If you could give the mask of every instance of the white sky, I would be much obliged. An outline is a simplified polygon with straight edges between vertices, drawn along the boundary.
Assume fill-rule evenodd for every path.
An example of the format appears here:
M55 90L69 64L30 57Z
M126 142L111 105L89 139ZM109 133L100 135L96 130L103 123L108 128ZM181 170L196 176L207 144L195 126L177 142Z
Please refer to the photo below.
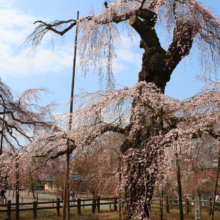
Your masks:
M64 38L58 36L54 42L54 53L52 50L49 34L45 39L39 48L35 56L33 56L29 53L31 45L27 47L22 47L21 45L25 38L31 33L34 28L33 22L37 20L43 20L48 22L56 20L64 20L76 18L76 11L79 10L80 16L86 16L93 5L95 12L99 12L103 5L104 0L40 0L36 1L30 0L0 0L0 75L5 83L11 87L15 92L21 92L27 89L32 88L46 87L54 93L46 97L42 97L43 103L46 104L54 100L61 104L54 112L67 112L69 109L68 105L70 94L72 67L73 48L75 29L73 29L66 34ZM113 65L114 76L117 84L130 87L134 85L138 79L138 73L141 69L141 62L143 50L139 49L139 38L137 35L132 43L126 38L122 38L122 42L117 49L117 54L118 58ZM198 75L197 66L192 64L196 61L196 58L191 61L186 59L186 66L181 62L172 75L171 79L166 88L166 94L175 98L182 99L192 96L199 91L201 84L194 78L197 73ZM99 89L98 77L91 72L85 79L77 65L77 70L75 84L76 89L81 88L85 89L91 92ZM220 15L220 0L210 0L206 2ZM161 36L160 30L158 34L162 44L164 43L165 37Z

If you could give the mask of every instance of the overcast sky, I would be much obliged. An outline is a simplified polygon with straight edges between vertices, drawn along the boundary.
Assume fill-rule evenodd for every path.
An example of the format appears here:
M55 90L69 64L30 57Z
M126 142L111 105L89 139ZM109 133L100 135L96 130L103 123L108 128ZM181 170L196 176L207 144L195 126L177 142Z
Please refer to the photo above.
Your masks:
M26 37L31 33L34 28L33 22L37 20L43 20L47 22L58 20L67 20L72 18L76 18L76 13L79 9L80 16L86 16L92 6L98 13L103 7L103 0L33 0L0 0L0 76L5 83L18 93L30 88L37 88L44 87L49 89L53 93L46 97L42 97L44 105L54 100L60 104L54 112L67 112L69 109L68 105L70 94L70 90L72 70L73 48L75 30L74 28L63 37L57 37L54 42L54 50L52 50L50 34L46 37L34 56L30 52L31 44L25 47L21 46ZM133 42L129 41L128 38L122 36L121 44L117 48L117 59L114 63L113 68L116 84L131 87L138 81L138 73L141 69L141 62L143 50L139 48L139 36L135 36ZM196 56L189 59L185 59L178 66L172 75L171 79L166 88L166 95L168 95L181 100L192 96L200 90L201 84L194 78L199 72ZM77 89L82 88L92 92L99 89L99 84L98 77L91 71L85 79L79 67L77 64L75 85L77 94ZM220 0L209 0L206 5L209 4L214 11L220 15ZM162 45L166 42L159 29L157 29Z

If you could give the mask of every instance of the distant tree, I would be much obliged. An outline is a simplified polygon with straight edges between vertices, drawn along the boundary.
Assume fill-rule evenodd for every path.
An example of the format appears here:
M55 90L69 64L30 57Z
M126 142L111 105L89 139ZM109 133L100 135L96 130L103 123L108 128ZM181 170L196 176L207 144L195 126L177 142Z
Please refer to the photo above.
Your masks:
M5 161L7 163L1 163L0 168L1 177L3 177L12 184L15 179L15 160L16 156L19 150L22 154L25 147L23 143L30 143L37 137L41 135L46 132L49 132L53 126L54 118L50 111L56 106L55 102L43 107L37 104L40 98L40 92L49 93L45 88L37 89L29 89L24 92L19 96L13 93L11 89L5 84L0 80L0 128L1 136L0 155L1 161ZM30 163L24 162L23 165L26 170L32 171L30 167Z
M25 139L30 142L33 141L36 136L40 134L45 130L49 130L51 127L54 119L51 114L51 110L55 107L55 103L52 103L44 107L38 106L37 102L40 98L40 92L48 93L47 89L30 89L23 92L16 100L15 95L10 88L0 80L0 116L1 138L0 155L2 154L3 146L3 140L12 151L23 147L23 144L21 144L21 139Z
M218 142L209 135L204 135L196 141L186 150L183 145L182 147L183 154L178 154L180 155L179 159L181 170L182 175L181 176L183 192L184 195L190 195L194 196L197 195L201 196L208 193L214 191L215 176L213 172L214 172L213 167L214 161L217 157L218 153Z
M114 195L118 194L118 184L120 169L120 159L123 157L117 146L120 144L120 139L122 139L122 136L115 133L111 133L102 138L102 140L98 140L94 143L92 148L87 151L83 153L77 158L72 161L71 169L71 173L80 175L82 177L80 185L81 189L89 192L94 194L94 199L97 199L98 194L110 194Z

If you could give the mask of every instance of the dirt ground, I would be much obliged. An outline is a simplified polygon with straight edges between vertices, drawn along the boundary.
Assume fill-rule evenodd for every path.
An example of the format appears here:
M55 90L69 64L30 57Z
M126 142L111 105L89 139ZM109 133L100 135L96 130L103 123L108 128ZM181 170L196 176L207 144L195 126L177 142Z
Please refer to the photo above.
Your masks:
M119 213L117 212L110 212L109 209L101 210L101 213L97 213L93 214L91 213L91 209L82 209L82 215L79 216L76 212L76 208L71 208L71 220L118 220L119 218ZM38 210L37 213L37 219L44 220L60 220L63 218L61 217L56 217L56 211L54 210ZM164 213L164 217L163 220L179 220L179 210L177 209L173 209L168 213ZM34 220L32 211L22 211L24 212L20 212L20 220ZM159 210L157 207L153 207L151 213L151 219L154 220L159 220ZM210 217L206 209L207 208L203 208L201 214L201 220L206 220L210 219ZM184 215L184 220L193 220L195 219L194 215L194 211L192 208L192 212L187 215ZM0 213L0 220L5 220L6 216L7 218L7 213ZM220 214L219 212L215 214L214 219L216 220L220 220ZM15 220L15 212L12 212L12 220ZM62 214L62 208L61 211L61 216Z

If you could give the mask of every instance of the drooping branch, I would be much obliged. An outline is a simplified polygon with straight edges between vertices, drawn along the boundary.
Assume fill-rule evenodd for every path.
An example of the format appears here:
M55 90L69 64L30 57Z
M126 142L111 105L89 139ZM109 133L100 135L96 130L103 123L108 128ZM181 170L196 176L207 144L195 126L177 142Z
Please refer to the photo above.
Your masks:
M114 126L109 124L104 126L103 126L101 130L101 134L103 134L107 132L114 132L122 134L126 133L125 132L125 130L124 129L117 126Z
M37 26L36 31L37 29L48 30L53 31L53 32L62 36L73 27L76 25L76 20L70 19L71 20L64 21L60 21L51 23L47 23L40 20L39 21L35 21L34 24L36 24L41 23ZM61 31L55 28L60 28L58 27L64 24L69 24L70 22L70 25L66 28Z
M199 28L199 24L194 24L189 21L187 22L177 22L173 32L173 40L168 49L167 54L167 59L168 63L167 66L172 69L176 69L175 68L182 59L189 54L193 43L193 39L198 32Z

